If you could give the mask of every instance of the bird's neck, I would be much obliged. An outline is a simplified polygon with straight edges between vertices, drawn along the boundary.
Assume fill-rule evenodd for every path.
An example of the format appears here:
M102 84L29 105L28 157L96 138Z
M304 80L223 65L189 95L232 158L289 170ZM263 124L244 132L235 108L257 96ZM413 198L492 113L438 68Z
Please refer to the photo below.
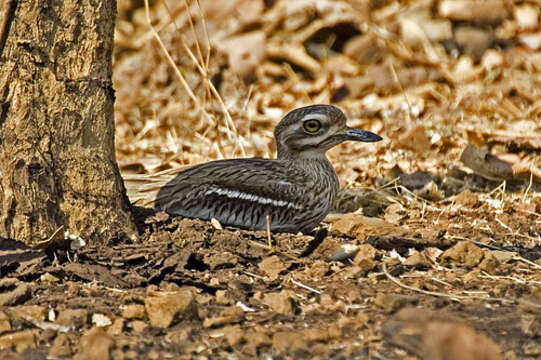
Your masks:
M297 173L301 172L315 186L310 191L318 192L322 196L328 199L324 202L329 206L333 203L339 188L339 180L335 171L331 163L323 153L312 154L312 156L307 156L304 153L301 157L297 152L296 156L284 158L282 156L278 161L286 162L286 165L293 171Z
M308 151L288 151L287 149L283 149L279 148L278 150L277 157L279 160L294 161L298 161L302 162L307 161L311 161L329 163L329 161L325 154L325 151L319 151L312 149Z
M300 153L298 152L293 155L285 156L284 153L279 153L278 160L286 162L292 167L296 169L302 169L307 172L311 173L316 176L328 177L332 180L333 186L338 186L338 181L336 173L331 163L326 156L324 152L318 152L312 151L309 153Z

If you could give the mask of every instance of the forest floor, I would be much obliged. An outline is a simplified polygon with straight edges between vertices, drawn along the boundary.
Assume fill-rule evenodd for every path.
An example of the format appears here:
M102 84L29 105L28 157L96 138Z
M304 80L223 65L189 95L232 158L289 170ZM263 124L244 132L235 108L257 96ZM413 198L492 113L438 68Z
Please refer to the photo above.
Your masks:
M139 241L109 240L90 245L74 237L33 249L2 239L0 250L0 359L299 359L541 359L541 33L539 2L492 0L463 8L448 0L407 1L243 0L193 3L156 1L150 12L157 39L150 28L140 1L119 1L115 57L117 156L141 234ZM224 228L219 223L177 218L149 209L155 190L183 166L226 157L274 156L272 129L287 110L314 103L334 103L346 112L349 125L380 133L386 140L373 144L343 144L328 153L343 186L333 213L324 220L322 231L313 235L280 234ZM182 84L181 77L193 91L193 98Z

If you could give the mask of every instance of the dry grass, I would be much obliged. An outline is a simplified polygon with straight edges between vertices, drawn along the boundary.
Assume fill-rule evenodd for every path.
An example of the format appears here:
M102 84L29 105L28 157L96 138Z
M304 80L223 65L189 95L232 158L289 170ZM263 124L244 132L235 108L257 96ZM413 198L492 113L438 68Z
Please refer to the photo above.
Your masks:
M117 157L124 173L155 174L145 178L159 185L176 173L163 171L214 159L243 156L274 156L272 129L286 111L297 106L320 102L329 102L346 88L349 93L337 103L349 116L351 124L382 134L387 141L375 145L345 144L331 151L329 155L344 186L372 185L397 164L406 174L418 170L444 175L451 168L466 169L458 160L467 143L493 146L496 152L508 153L510 148L534 170L540 167L539 149L522 146L520 142L526 133L541 136L538 121L541 115L541 76L539 55L524 46L504 46L503 50L490 49L481 57L465 54L458 56L415 26L419 26L415 19L426 11L423 3L397 1L380 8L367 9L353 1L317 2L316 9L299 5L292 10L281 0L270 8L250 8L256 15L235 12L235 8L220 7L210 1L157 2L151 7L145 0L145 8L126 11L119 16L115 69L117 134ZM267 53L258 63L245 63L254 82L244 82L242 73L229 62L243 46L248 53L263 45ZM414 126L421 126L428 147L419 147L403 134ZM534 216L539 215L539 195L528 186L521 194L521 202L534 202L538 207L531 211ZM264 33L264 42L244 43L238 38L256 32ZM428 205L447 211L438 204L429 203L410 193L408 197L423 210ZM355 27L361 30L363 46L356 48L351 31ZM404 25L418 32L418 43L404 34ZM516 201L515 197L501 192L501 201ZM492 25L495 33L502 32L506 23ZM437 13L430 15L427 21L444 21ZM501 133L509 135L504 142L492 141Z

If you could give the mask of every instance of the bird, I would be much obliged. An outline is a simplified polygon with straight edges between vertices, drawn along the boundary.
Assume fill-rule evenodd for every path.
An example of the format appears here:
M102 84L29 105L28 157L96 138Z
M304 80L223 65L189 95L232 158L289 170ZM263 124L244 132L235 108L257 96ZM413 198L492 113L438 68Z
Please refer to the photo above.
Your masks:
M206 220L216 219L221 225L253 230L265 230L269 227L271 232L299 233L310 234L320 223L331 209L339 188L339 182L335 170L326 156L326 151L345 141L376 142L382 140L380 136L369 131L348 127L346 123L346 116L337 106L320 104L297 108L286 114L275 128L274 134L277 150L277 159L251 158L225 159L200 164L182 171L166 184L161 187L154 202L154 208L176 216Z

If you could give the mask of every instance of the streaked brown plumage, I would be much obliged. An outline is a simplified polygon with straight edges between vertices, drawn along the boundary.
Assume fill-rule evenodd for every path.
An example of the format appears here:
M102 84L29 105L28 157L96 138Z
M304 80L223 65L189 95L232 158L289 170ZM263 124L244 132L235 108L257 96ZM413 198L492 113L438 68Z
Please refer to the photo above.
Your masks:
M271 230L275 232L311 232L328 213L332 206L338 190L338 181L335 171L325 155L327 150L344 141L349 140L372 142L382 140L379 136L366 131L348 128L344 114L338 108L328 105L313 105L291 111L280 121L275 130L275 136L278 152L278 159L232 159L209 162L195 166L181 172L173 179L160 189L155 201L155 207L175 215L208 220L215 218L223 225L252 229L266 229L266 215L269 216Z

